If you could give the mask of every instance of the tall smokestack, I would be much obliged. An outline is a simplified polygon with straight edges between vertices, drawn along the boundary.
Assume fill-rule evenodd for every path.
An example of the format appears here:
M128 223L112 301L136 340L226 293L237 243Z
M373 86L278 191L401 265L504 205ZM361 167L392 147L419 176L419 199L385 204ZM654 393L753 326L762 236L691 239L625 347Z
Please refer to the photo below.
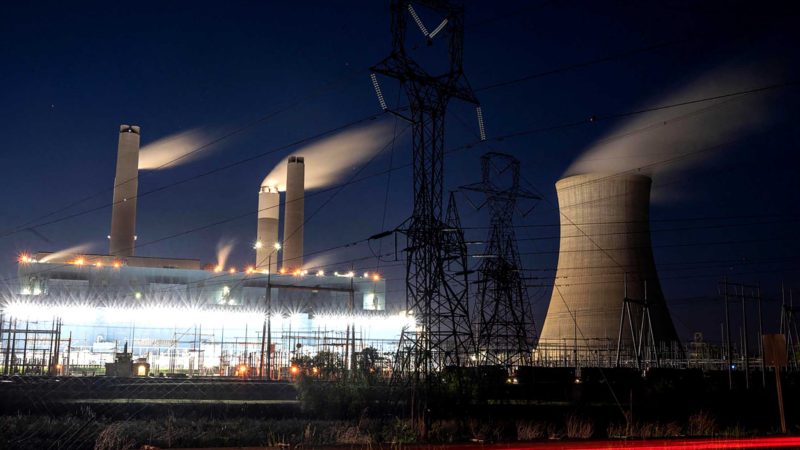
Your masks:
M277 187L262 186L259 193L258 208L257 240L256 247L256 270L269 270L271 274L277 272L278 260L278 255L275 249L275 245L278 241L279 215L279 207L280 195Z
M282 267L290 271L302 268L303 260L304 189L304 177L305 169L303 156L290 156L288 160L285 197L285 209L284 236L282 262Z
M675 330L666 305L654 263L649 226L649 205L651 178L640 175L583 174L564 178L556 183L561 222L559 255L554 288L536 351L540 357L565 360L614 361L618 344L623 355L630 355L636 341L654 342L657 347L672 347L681 352ZM645 298L649 307L650 321L642 314ZM630 308L630 319L623 309L627 302ZM620 334L620 317L624 326ZM636 344L644 351L646 345Z
M118 145L118 152L114 188L109 251L110 255L122 257L133 256L135 241L136 200L138 189L138 167L140 140L140 127L132 125L120 125Z

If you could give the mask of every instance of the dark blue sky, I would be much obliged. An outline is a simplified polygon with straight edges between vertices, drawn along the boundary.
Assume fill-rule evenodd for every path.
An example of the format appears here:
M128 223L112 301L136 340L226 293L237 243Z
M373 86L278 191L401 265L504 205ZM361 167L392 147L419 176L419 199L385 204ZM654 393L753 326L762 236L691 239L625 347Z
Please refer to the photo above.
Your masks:
M283 3L230 1L222 4L209 2L138 2L134 4L41 2L6 4L0 22L0 149L3 186L0 197L0 271L4 280L14 279L18 252L59 249L92 241L98 253L106 250L110 213L107 208L36 228L51 244L29 232L7 233L21 224L97 193L91 200L68 208L48 220L109 204L113 185L117 127L124 122L142 126L142 143L198 127L211 139L297 102L296 106L217 145L206 157L176 168L149 173L140 179L141 193L379 112L367 69L390 51L388 1ZM705 74L743 65L757 73L744 87L756 87L800 79L796 56L798 19L787 3L605 1L469 2L463 65L474 88L664 43L669 45L479 93L490 137L649 107ZM715 332L719 305L704 298L716 294L716 281L726 274L737 280L762 283L766 294L775 297L781 279L799 288L797 147L800 140L796 125L800 94L797 86L770 91L770 119L756 131L731 139L713 160L655 181L680 195L653 205L655 258L682 338L698 328ZM238 239L230 262L241 267L253 258L250 244L255 234L256 191L263 176L289 151L284 151L140 198L137 228L140 243L162 240L138 249L136 254L199 258L212 263L219 239ZM521 159L525 180L546 196L533 213L518 222L525 268L555 269L558 228L554 183L581 153L625 123L621 118L492 142L490 147ZM383 229L394 227L411 213L410 169L392 172L386 205L386 175L343 188L306 226L306 253L365 238ZM480 145L447 158L445 183L450 189L479 180L479 156L490 146ZM451 106L446 148L474 141L474 111L466 105ZM391 159L385 150L361 174L371 174L409 162L409 140L400 140ZM390 301L401 301L403 270L395 264L382 270L389 279ZM371 255L364 244L324 255L327 264ZM485 226L484 212L475 212L462 196L461 207L465 226ZM530 288L538 317L545 312L550 288ZM330 191L306 199L307 217L329 199ZM249 212L247 217L198 231L192 229ZM399 96L387 79L386 96L393 105ZM356 262L356 267L376 267L375 259ZM470 230L467 238L480 239L483 231ZM777 320L773 311L765 321L771 327Z

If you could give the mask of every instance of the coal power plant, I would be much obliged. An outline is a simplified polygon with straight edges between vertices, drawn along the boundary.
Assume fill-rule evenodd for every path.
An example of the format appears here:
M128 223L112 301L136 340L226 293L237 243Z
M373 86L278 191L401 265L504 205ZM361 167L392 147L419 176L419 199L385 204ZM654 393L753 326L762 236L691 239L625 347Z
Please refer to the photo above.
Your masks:
M289 156L283 201L278 186L262 185L259 191L256 234L253 263L238 269L222 260L206 265L195 259L135 256L140 126L122 125L119 129L108 254L92 254L73 249L63 251L26 253L19 256L18 274L19 288L3 297L2 324L2 375L73 375L110 374L129 376L180 374L191 376L226 376L289 379L298 375L292 369L294 359L334 351L348 368L364 348L394 351L403 329L414 326L414 318L399 309L386 310L386 280L377 272L307 270L303 265L304 193L304 156ZM279 236L281 209L285 217L283 236Z
M682 349L670 316L655 267L650 235L649 216L651 181L650 177L634 174L582 174L561 179L556 183L560 220L560 238L558 262L553 291L536 350L537 356L544 363L560 361L589 365L611 366L620 364L623 360L640 365L646 360L654 364L659 357L674 359L682 354Z
M414 311L406 302L387 305L387 281L378 271L326 270L304 264L304 243L307 160L299 150L277 164L253 197L256 226L252 246L254 261L238 268L226 262L230 244L211 265L192 258L136 256L136 223L141 127L123 124L119 129L108 254L90 254L77 247L55 252L36 252L20 255L18 269L19 288L3 299L3 374L99 374L121 359L149 374L186 374L190 376L240 376L291 379L293 362L302 355L336 353L345 367L353 367L355 355L370 347L385 355L379 370L387 377L414 371L408 341L425 332L424 310ZM512 375L523 366L560 367L612 367L644 370L661 367L688 368L699 364L721 368L739 352L730 344L714 348L700 338L685 342L676 332L656 269L650 233L651 177L638 174L587 173L565 177L556 183L560 232L557 266L543 323L534 323L512 226L517 202L541 200L519 186L519 162L508 154L488 153L483 161L507 161L515 170L484 171L484 181L462 188L483 193L492 202L492 227L488 249L503 249L504 254L486 254L478 271L454 271L452 262L442 267L445 280L464 280L457 314L440 310L438 319L454 325L449 336L460 336L463 366L495 366ZM457 261L463 235L453 234L448 239L446 261ZM458 217L450 199L447 233L458 229ZM493 176L512 178L512 188L495 187ZM325 150L316 147L314 155L321 161ZM472 336L471 324L481 324Z

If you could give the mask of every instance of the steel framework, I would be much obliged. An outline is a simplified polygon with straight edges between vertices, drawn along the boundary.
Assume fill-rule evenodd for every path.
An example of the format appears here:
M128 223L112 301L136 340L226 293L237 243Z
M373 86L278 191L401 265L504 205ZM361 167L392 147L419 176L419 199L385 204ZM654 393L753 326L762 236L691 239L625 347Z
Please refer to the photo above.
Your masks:
M450 99L458 99L477 105L477 101L462 72L463 34L463 7L446 0L423 0L419 1L393 0L391 4L391 25L393 45L391 54L372 68L372 72L399 80L409 100L410 117L391 111L409 121L413 130L413 212L405 231L408 243L406 280L407 286L407 312L416 316L417 328L407 336L412 345L410 370L415 378L427 378L449 366L462 366L470 364L475 348L469 321L465 247L454 204L449 204L447 212L443 211L443 172L445 113ZM446 44L448 59L445 69L440 73L431 73L409 55L407 31L410 16L423 34L427 46L434 46L434 36ZM429 33L415 8L438 17L441 22ZM381 101L382 96L375 76L372 80ZM386 110L385 101L380 103Z
M477 340L479 364L501 365L510 369L522 365L531 365L536 330L525 284L521 276L521 264L513 224L513 220L519 199L538 200L539 196L520 188L520 162L512 156L491 151L481 157L482 182L461 187L467 190L483 193L487 199L481 206L488 206L491 226L484 254L478 256L482 258L477 283L477 302L478 307Z

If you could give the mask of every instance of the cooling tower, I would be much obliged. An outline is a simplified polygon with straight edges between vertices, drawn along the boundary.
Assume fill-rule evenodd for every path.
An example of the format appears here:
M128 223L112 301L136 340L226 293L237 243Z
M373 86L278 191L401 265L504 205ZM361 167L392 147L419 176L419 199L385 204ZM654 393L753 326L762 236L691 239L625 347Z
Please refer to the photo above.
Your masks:
M262 186L259 193L258 206L258 215L256 257L256 270L268 270L272 273L276 273L278 262L278 255L275 248L275 244L279 242L278 238L279 220L279 207L280 195L277 188L274 187Z
M664 300L654 263L649 228L649 203L651 178L639 175L613 175L585 174L564 178L556 183L560 215L560 248L553 292L537 348L538 358L607 362L615 357L618 343L627 358L633 353L635 341L643 341L638 347L679 348L676 333ZM629 305L631 313L622 315L624 304ZM625 325L620 334L621 314ZM645 296L648 309L644 310ZM649 310L649 320L644 314Z
M138 184L138 171L140 136L140 127L131 125L120 125L116 171L114 186L113 201L109 249L109 255L124 257L134 256L136 207Z
M304 191L304 158L300 156L290 156L288 160L285 197L283 252L282 257L282 267L289 271L293 271L302 268L303 260Z

